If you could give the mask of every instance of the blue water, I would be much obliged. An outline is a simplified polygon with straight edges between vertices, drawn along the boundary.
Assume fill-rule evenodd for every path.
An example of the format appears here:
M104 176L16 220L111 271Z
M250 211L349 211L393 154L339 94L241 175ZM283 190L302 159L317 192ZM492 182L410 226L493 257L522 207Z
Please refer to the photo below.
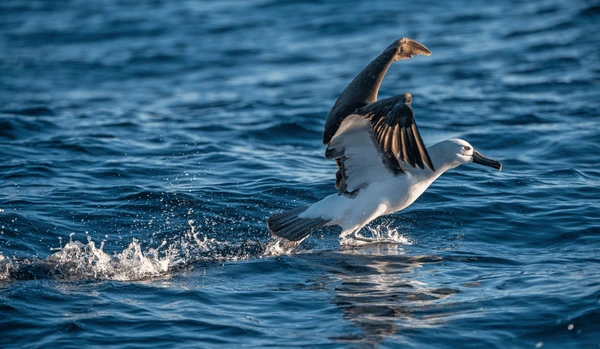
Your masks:
M75 0L45 1L1 0L0 7L0 348L209 348L232 347L405 348L599 348L600 341L600 4L595 1L454 1L450 2L344 1L91 1ZM334 192L335 164L323 158L322 130L327 113L346 84L393 40L408 36L426 45L434 55L393 63L381 89L380 98L410 91L421 134L427 146L454 136L465 139L486 155L504 162L503 172L468 164L444 174L415 204L401 213L377 219L368 226L373 234L394 236L397 242L351 248L340 246L335 226L315 234L293 251L276 248L264 221L271 213L308 204Z

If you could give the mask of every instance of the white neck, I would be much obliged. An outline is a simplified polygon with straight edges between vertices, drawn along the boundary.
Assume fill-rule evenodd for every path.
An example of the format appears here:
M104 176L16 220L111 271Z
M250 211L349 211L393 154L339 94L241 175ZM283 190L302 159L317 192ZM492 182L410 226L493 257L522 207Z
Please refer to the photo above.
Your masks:
M447 141L442 141L431 146L427 148L429 154L435 168L436 177L448 170L456 167L462 164L457 160L456 156L452 153L451 149L446 146Z
M445 144L448 141L443 141L426 148L429 154L435 169L435 172L426 167L423 170L417 167L413 169L412 168L408 168L412 175L416 176L426 183L429 185L434 181L442 174L448 170L460 165L455 156Z

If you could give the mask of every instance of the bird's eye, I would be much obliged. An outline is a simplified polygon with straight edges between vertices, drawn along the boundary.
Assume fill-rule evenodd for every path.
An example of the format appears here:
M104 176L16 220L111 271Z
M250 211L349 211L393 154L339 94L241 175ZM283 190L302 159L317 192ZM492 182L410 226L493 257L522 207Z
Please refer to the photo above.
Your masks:
M471 147L469 146L465 146L463 147L465 151L467 151L471 150Z

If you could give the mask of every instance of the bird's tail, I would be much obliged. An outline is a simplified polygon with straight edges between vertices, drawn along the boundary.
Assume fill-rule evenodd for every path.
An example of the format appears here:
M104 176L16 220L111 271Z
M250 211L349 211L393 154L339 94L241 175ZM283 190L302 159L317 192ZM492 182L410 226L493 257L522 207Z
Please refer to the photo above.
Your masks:
M292 241L300 241L315 231L329 223L329 220L320 217L314 218L304 218L298 217L310 206L304 206L288 211L271 215L267 221L267 226L273 235Z

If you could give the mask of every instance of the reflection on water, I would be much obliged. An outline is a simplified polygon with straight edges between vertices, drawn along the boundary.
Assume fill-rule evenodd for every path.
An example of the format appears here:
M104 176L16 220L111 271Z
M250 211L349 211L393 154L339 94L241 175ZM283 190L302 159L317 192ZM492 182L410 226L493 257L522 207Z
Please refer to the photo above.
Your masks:
M402 332L409 329L423 328L442 325L444 321L442 314L434 310L442 299L445 299L460 291L454 289L442 288L431 288L421 281L416 280L415 271L425 264L440 263L444 260L440 257L422 256L404 256L401 245L384 244L366 248L342 250L341 253L325 257L332 260L321 261L325 269L337 284L332 288L334 292L334 304L344 312L344 318L357 325L361 332L353 335L347 335L331 338L335 340L367 347L375 347L389 335L402 336Z

